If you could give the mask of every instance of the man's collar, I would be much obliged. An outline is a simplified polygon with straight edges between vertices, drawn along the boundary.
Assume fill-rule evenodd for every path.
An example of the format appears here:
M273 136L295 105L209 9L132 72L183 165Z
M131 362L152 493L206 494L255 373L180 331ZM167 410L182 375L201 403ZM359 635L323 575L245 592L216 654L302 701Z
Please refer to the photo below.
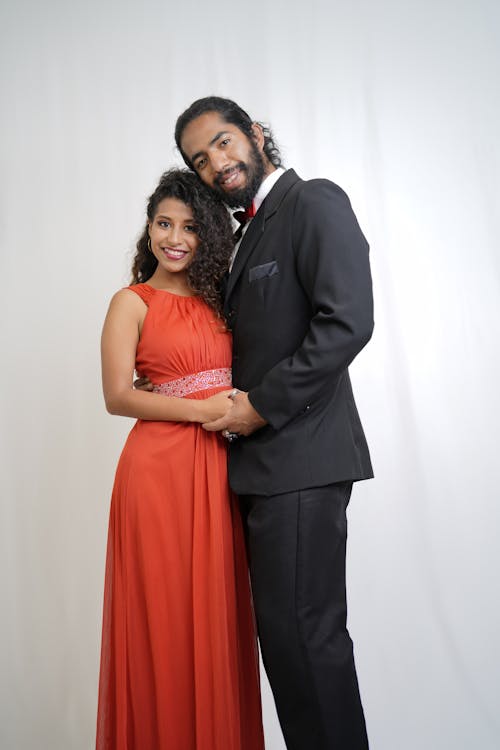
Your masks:
M257 212L263 202L276 183L285 171L284 167L279 167L274 170L263 180L253 200L254 208L255 212Z

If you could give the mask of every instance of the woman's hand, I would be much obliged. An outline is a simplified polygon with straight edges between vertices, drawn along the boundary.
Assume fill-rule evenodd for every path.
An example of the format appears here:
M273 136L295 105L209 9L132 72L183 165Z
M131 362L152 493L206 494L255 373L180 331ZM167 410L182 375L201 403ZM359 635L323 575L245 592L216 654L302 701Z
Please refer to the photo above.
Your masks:
M255 410L248 398L248 393L236 389L228 393L232 394L230 398L233 408L222 417L211 422L203 423L203 428L209 431L222 431L223 436L228 438L228 433L239 436L249 436L256 430L267 424L266 420Z
M228 414L232 407L233 403L229 396L233 391L233 389L222 391L204 400L196 402L200 410L200 415L198 421L201 423L212 422Z

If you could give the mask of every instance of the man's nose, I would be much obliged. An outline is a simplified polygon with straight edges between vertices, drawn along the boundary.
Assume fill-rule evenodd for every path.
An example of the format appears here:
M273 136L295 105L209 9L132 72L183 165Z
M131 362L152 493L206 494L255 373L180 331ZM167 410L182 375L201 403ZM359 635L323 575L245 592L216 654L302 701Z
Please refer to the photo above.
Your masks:
M214 173L222 173L229 165L229 161L226 153L220 151L216 151L209 156L210 164L212 169Z

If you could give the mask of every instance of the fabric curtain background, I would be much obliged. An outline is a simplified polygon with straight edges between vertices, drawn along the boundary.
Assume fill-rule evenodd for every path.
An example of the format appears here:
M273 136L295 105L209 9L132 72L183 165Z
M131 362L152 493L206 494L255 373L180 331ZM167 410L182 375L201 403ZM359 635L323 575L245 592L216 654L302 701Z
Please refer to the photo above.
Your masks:
M352 367L355 392L372 451L376 480L356 485L351 502L348 566L349 617L372 750L496 750L500 731L498 714L500 605L498 595L499 547L500 287L499 136L500 5L494 0L391 0L234 2L224 6L189 0L176 4L153 0L86 2L17 0L0 8L1 166L2 363L0 561L2 615L0 619L0 745L3 750L89 750L94 734L107 516L114 468L131 421L106 415L100 388L99 336L110 295L127 282L133 246L144 222L145 202L163 169L180 161L173 144L174 118L195 98L213 93L234 98L256 118L272 124L286 161L304 178L328 177L346 189L370 244L376 299L376 329L373 340ZM284 749L267 684L263 685L267 750Z

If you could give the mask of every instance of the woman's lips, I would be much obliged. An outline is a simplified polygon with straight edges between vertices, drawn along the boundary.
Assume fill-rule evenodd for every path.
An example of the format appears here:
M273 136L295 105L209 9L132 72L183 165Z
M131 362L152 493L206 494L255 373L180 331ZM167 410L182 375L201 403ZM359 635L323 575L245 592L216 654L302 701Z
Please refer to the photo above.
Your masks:
M166 257L170 260L174 260L174 261L183 259L188 253L185 251L168 247L164 247L162 250Z

